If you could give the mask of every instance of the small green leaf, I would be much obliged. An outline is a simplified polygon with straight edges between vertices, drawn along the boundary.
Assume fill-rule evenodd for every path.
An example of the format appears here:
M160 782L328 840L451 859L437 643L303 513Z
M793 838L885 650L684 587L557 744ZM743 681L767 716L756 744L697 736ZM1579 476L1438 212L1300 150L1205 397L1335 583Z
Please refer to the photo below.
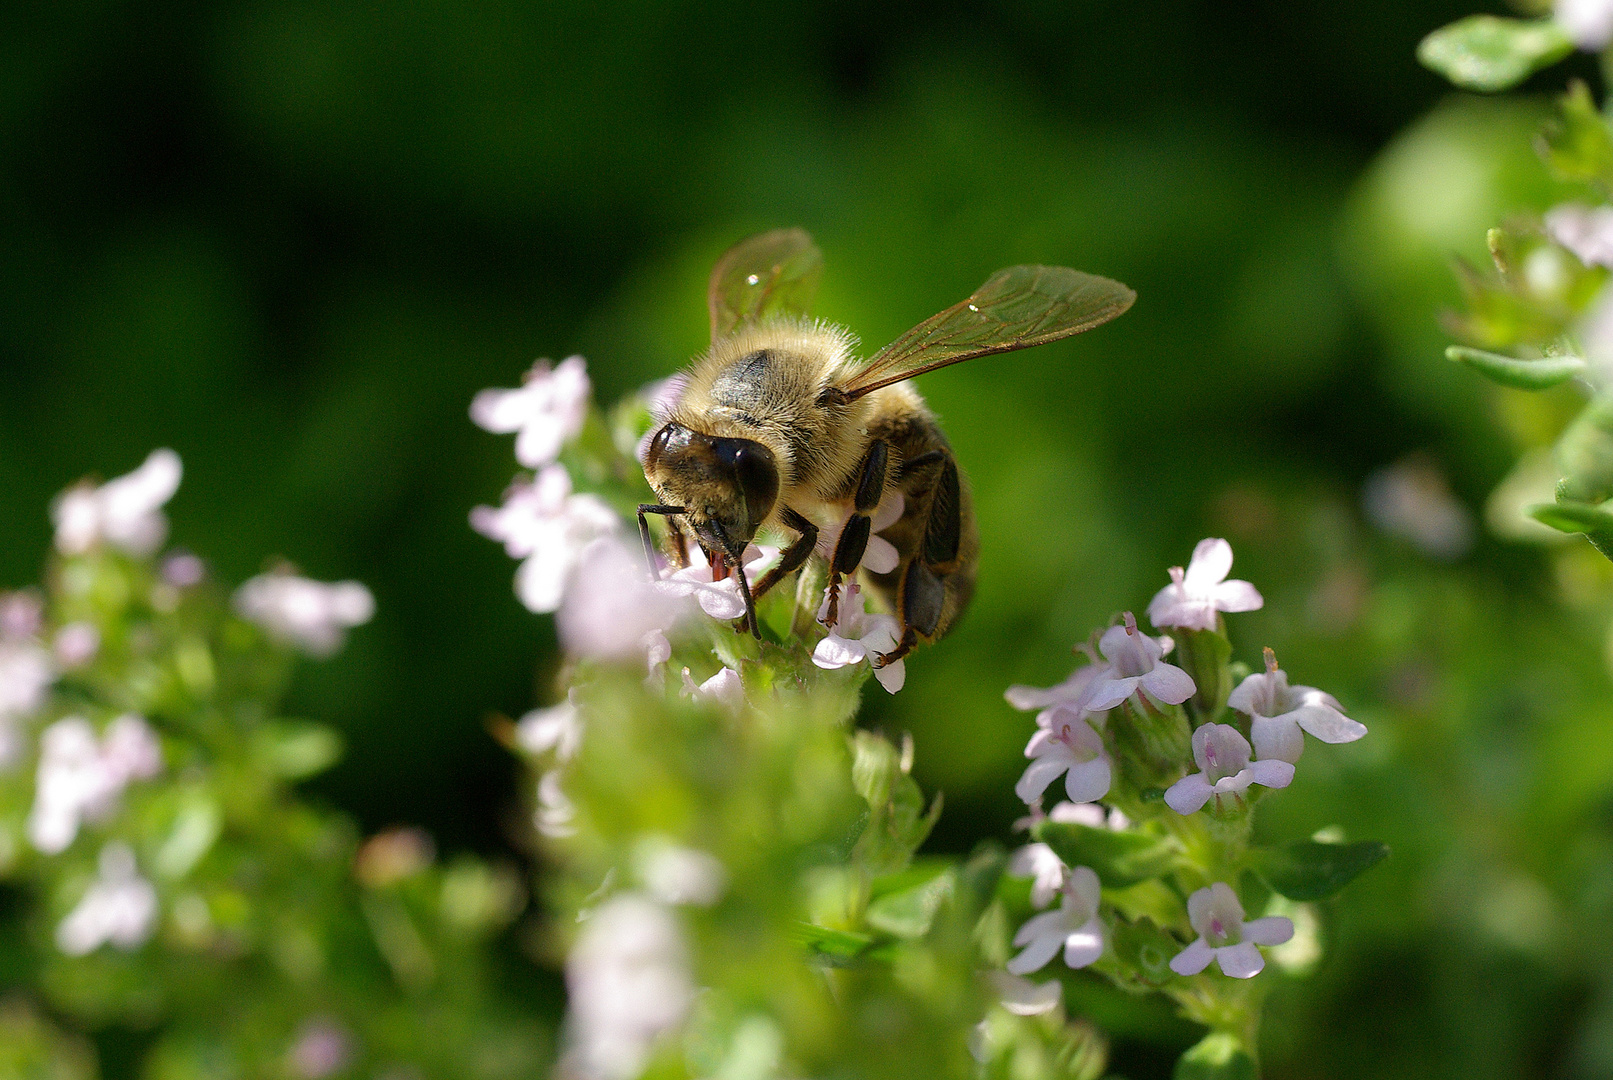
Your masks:
M1557 492L1558 502L1598 504L1613 498L1613 395L1604 395L1591 401L1570 424L1555 448L1555 455L1563 477Z
M921 885L882 896L868 904L865 919L870 926L900 938L915 939L922 937L928 932L940 907L953 894L956 878L951 871L940 874Z
M1173 1072L1173 1080L1258 1080L1259 1072L1253 1057L1237 1037L1227 1032L1212 1032L1184 1053L1178 1061Z
M1613 514L1600 506L1565 500L1552 504L1539 504L1525 509L1529 515L1544 524L1568 534L1584 534L1593 546L1606 557L1613 560Z
M343 747L340 735L328 727L311 723L283 721L266 725L257 735L255 755L270 773L287 780L301 780L322 772L340 759Z
M1428 34L1417 48L1418 61L1465 89L1492 93L1510 88L1537 71L1561 60L1573 51L1573 43L1560 26L1550 19L1523 20L1475 14Z
M1528 390L1543 390L1560 384L1583 372L1588 365L1582 358L1569 356L1547 357L1536 360L1524 360L1462 346L1451 346L1446 349L1446 358L1464 364L1495 382L1513 388Z
M1182 943L1161 928L1150 918L1144 917L1134 922L1117 919L1112 931L1111 942L1114 955L1120 966L1120 976L1124 983L1134 987L1160 987L1177 977L1169 967L1169 960L1182 950Z
M1070 866L1085 865L1095 870L1105 888L1123 888L1168 872L1175 866L1180 850L1174 841L1135 832L1119 832L1072 823L1043 821L1032 830L1036 839L1047 844Z
M1545 126L1540 142L1542 155L1550 167L1564 180L1595 183L1606 189L1613 188L1613 137L1604 118L1597 108L1585 83L1577 79L1571 81L1567 92L1558 101L1558 116Z
M873 945L876 939L871 935L850 931L831 929L808 923L798 923L795 929L795 936L798 942L810 950L819 962L834 966L841 966L856 960Z
M1381 843L1370 841L1348 844L1329 844L1305 839L1276 848L1257 849L1250 851L1250 861L1254 870L1276 892L1292 900L1307 901L1319 899L1335 893L1364 871L1388 856L1390 850Z

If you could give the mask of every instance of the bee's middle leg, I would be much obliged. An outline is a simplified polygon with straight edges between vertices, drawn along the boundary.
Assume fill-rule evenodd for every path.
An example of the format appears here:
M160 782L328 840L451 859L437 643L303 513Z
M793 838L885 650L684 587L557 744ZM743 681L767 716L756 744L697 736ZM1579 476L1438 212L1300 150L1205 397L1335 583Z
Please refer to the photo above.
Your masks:
M853 510L841 532L830 562L825 626L833 627L838 623L839 587L841 578L854 572L861 563L871 531L871 516L881 500L884 491L890 447L883 439L874 439L871 444L861 466L858 484L853 497Z
M786 507L781 515L783 524L799 533L798 538L783 551L780 563L765 573L752 587L752 597L759 599L780 580L800 567L811 554L817 542L819 531L816 525L793 509Z

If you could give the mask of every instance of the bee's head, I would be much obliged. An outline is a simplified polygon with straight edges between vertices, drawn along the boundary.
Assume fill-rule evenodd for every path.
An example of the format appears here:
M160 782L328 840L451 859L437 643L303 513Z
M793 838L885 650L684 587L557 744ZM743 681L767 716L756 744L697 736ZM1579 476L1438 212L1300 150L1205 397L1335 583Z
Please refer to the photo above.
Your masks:
M779 474L774 455L765 445L749 439L713 436L691 430L675 422L668 422L653 436L643 462L648 481L664 503L684 508L683 517L704 548L738 558L775 505L779 489Z

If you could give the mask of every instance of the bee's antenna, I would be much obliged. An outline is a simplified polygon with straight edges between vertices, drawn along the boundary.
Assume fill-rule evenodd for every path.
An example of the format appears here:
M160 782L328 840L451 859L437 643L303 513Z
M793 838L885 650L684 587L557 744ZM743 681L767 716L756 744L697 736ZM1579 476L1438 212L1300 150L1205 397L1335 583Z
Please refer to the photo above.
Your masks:
M686 513L686 508L654 504L639 504L637 517L648 570L652 580L659 580L659 572L656 564L654 547L646 518L646 514L673 515Z

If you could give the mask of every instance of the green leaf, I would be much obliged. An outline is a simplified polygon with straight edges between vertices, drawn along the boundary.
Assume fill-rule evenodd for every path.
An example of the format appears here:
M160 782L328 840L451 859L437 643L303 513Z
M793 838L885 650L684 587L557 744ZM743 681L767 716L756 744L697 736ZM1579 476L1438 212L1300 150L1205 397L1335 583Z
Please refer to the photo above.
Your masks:
M1541 504L1527 508L1526 512L1540 522L1565 533L1584 534L1596 549L1609 559L1613 559L1613 514L1600 506L1564 500L1553 504Z
M1446 358L1464 364L1495 382L1508 387L1527 390L1543 390L1560 384L1583 372L1588 366L1582 358L1569 356L1547 357L1536 360L1524 360L1462 346L1451 346L1446 349Z
M1119 832L1072 823L1043 821L1031 830L1036 839L1047 844L1070 866L1085 865L1095 870L1105 888L1123 888L1166 873L1175 866L1180 849L1173 840L1132 832Z
M1237 1037L1227 1032L1212 1032L1184 1053L1178 1061L1173 1072L1173 1080L1258 1080L1259 1072L1253 1057Z
M1329 844L1305 839L1276 848L1255 849L1250 852L1250 861L1253 869L1274 891L1292 900L1308 901L1332 895L1390 853L1386 845L1373 841L1345 844Z
M1565 180L1595 183L1606 189L1613 189L1613 134L1595 104L1585 83L1576 79L1571 82L1567 92L1558 100L1558 116L1546 124L1540 140L1542 156L1557 175Z
M1169 960L1182 950L1182 943L1158 926L1151 918L1145 917L1133 922L1117 919L1111 933L1111 945L1120 969L1118 974L1124 985L1134 988L1163 986L1178 977L1169 967Z
M1523 20L1475 14L1428 34L1418 46L1417 59L1461 88L1485 92L1502 91L1518 84L1536 71L1560 61L1575 48L1567 34L1552 19Z
M956 878L952 872L944 872L921 885L881 896L869 904L865 917L870 926L900 938L915 939L922 937L928 932L940 907L953 894Z
M287 780L301 780L320 773L337 762L342 755L343 745L339 734L327 727L313 723L282 721L266 725L257 735L254 756L272 774Z
M831 966L841 966L856 960L874 944L876 939L871 935L850 931L831 929L804 922L796 925L794 935L797 941L811 951L818 960Z
M1563 477L1557 495L1559 502L1598 504L1613 498L1613 395L1603 395L1590 402L1570 424L1554 450Z

